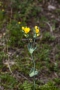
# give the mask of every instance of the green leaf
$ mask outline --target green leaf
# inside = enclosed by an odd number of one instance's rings
[[[34,50],[33,48],[30,48],[29,51],[31,54],[35,51]]]
[[[35,50],[37,48],[32,46],[33,45],[28,44],[28,50],[31,55]]]
[[[36,76],[38,73],[38,71],[36,69],[35,71],[33,67],[30,72],[29,76],[32,77]]]
[[[35,38],[37,37],[36,33],[32,36]]]

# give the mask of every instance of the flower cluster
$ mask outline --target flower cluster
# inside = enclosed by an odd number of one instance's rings
[[[35,26],[33,30],[32,29],[33,33],[33,37],[36,37],[40,35],[40,31],[38,26]],[[23,31],[25,36],[27,36],[31,30],[30,28],[26,26],[27,27],[23,27],[22,25],[22,31]]]
[[[22,27],[22,29],[26,35],[27,34],[30,32],[30,28],[28,27]]]
[[[38,26],[35,26],[35,32],[36,36],[39,36],[40,35],[40,31]]]

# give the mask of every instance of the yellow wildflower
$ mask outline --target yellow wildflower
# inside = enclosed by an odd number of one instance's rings
[[[36,35],[39,36],[41,34],[39,33]]]
[[[25,27],[24,30],[24,31],[26,34],[30,32],[30,28],[29,27]]]
[[[36,34],[39,33],[39,29],[37,29],[35,30]]]
[[[38,29],[38,26],[35,26],[35,29]]]
[[[30,28],[28,27],[22,27],[22,30],[25,32],[23,33],[27,33],[26,34],[30,32]]]
[[[21,24],[21,22],[18,22],[18,24]]]
[[[24,30],[25,29],[22,25],[22,30]]]

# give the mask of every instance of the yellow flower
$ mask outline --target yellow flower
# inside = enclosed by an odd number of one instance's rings
[[[22,27],[22,31],[23,30],[26,28]]]
[[[41,34],[39,33],[36,35],[39,36]]]
[[[21,24],[21,22],[18,22],[18,24]]]
[[[23,33],[27,33],[26,34],[30,32],[30,28],[28,27],[22,27],[22,30],[25,32]]]
[[[35,29],[38,29],[38,26],[35,26]]]
[[[39,35],[39,31],[40,33],[39,28],[38,26],[35,26],[35,32],[37,35],[38,37]]]
[[[29,27],[25,27],[24,30],[24,31],[26,34],[30,32],[30,28]]]
[[[37,29],[35,31],[37,35],[39,33],[39,29]]]

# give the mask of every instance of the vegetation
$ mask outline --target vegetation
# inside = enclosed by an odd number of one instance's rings
[[[33,70],[33,65],[31,55],[32,51],[33,53],[33,57],[35,61],[35,67],[38,71],[38,74],[36,74],[35,79],[35,90],[60,90],[60,19],[59,21],[60,15],[60,0],[56,0],[52,1],[46,0],[9,0],[0,0],[0,90],[34,90],[33,77],[31,75],[30,71]],[[35,51],[33,50],[29,52],[27,51],[30,50],[30,46],[27,48],[28,43],[32,44],[34,48],[37,46],[37,48]],[[33,76],[34,76],[35,73],[33,71]],[[37,30],[34,29],[37,27]],[[30,72],[30,77],[29,75]],[[35,38],[35,42],[34,40]],[[33,31],[34,30],[36,31]]]

